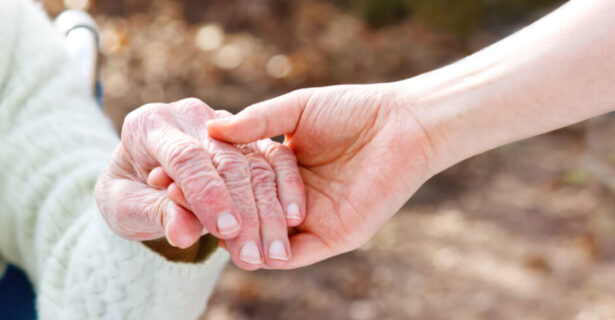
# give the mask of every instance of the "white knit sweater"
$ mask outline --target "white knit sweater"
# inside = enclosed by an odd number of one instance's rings
[[[169,262],[140,243],[125,240],[113,234],[101,217],[93,200],[92,191],[98,176],[118,141],[112,126],[88,95],[78,70],[71,63],[49,21],[41,9],[28,0],[0,0],[0,277],[6,267],[2,260],[23,268],[33,284],[37,295],[37,307],[40,319],[195,319],[203,312],[217,278],[227,259],[226,253],[218,249],[203,262],[192,264]]]

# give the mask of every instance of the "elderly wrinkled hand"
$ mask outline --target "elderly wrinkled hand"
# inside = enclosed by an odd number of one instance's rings
[[[166,237],[171,244],[180,248],[191,247],[206,231],[223,241],[233,260],[240,267],[251,271],[261,267],[281,268],[287,264],[291,255],[287,227],[297,226],[304,220],[306,203],[303,185],[294,154],[288,147],[267,139],[245,145],[235,146],[210,138],[205,127],[207,120],[230,116],[229,112],[215,111],[198,99],[188,99],[169,104],[152,104],[141,107],[127,116],[122,129],[121,141],[97,185],[95,196],[102,215],[114,231],[125,238],[142,241]]]

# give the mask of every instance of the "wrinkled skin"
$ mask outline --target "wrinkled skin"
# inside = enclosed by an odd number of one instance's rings
[[[122,131],[122,140],[97,184],[95,196],[102,215],[114,231],[125,238],[142,241],[166,237],[171,245],[186,249],[194,244],[207,231],[222,240],[237,266],[251,271],[261,267],[281,268],[286,266],[291,256],[287,227],[301,224],[305,215],[305,194],[295,157],[288,147],[267,139],[239,146],[235,146],[209,138],[205,126],[206,122],[214,118],[229,117],[229,113],[213,110],[200,100],[188,99],[169,104],[152,104],[141,107],[127,116]]]
[[[392,94],[390,85],[364,85],[339,86],[299,90],[283,96],[251,106],[234,117],[208,122],[208,129],[211,136],[230,143],[247,143],[263,138],[286,134],[285,144],[294,151],[298,160],[307,195],[307,217],[290,239],[294,257],[286,268],[301,267],[356,248],[366,242],[408,199],[434,173],[428,164],[434,150],[425,130],[415,119],[407,107]]]

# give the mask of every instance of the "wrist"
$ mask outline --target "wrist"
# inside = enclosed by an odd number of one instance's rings
[[[596,1],[588,3],[574,2],[568,4],[534,24],[507,38],[460,61],[440,69],[397,83],[398,92],[405,106],[425,130],[427,137],[433,141],[436,157],[436,170],[442,170],[469,157],[500,146],[560,128],[613,110],[612,84],[615,73],[612,62],[615,45],[607,40],[605,30],[614,25],[608,13],[613,3]]]
[[[420,141],[419,146],[423,153],[429,169],[430,177],[439,173],[474,154],[475,146],[468,146],[464,141],[460,141],[461,137],[458,133],[461,129],[455,124],[455,109],[453,105],[462,106],[462,102],[436,93],[439,89],[437,85],[428,85],[421,76],[390,84],[396,106],[403,115],[405,126],[401,134],[418,136]]]
[[[528,113],[520,110],[519,106],[524,104],[524,98],[520,98],[518,92],[526,86],[517,76],[519,59],[511,58],[508,53],[501,56],[501,52],[506,52],[495,47],[482,51],[453,64],[397,83],[398,92],[405,106],[409,110],[424,129],[426,137],[432,142],[434,151],[434,166],[437,173],[470,157],[500,146],[532,135],[532,124],[527,121],[518,121],[528,117]]]

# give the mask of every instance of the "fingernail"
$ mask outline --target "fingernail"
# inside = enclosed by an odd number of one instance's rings
[[[170,237],[169,236],[169,228],[171,224],[171,222],[174,218],[175,214],[175,210],[170,210],[169,215],[169,219],[166,224],[165,227],[165,236],[167,240],[168,243],[172,246],[177,248],[178,246],[173,242],[172,242]]]
[[[235,217],[231,214],[227,212],[224,212],[219,215],[217,222],[217,226],[219,234],[226,235],[231,234],[238,230],[239,226],[238,222]]]
[[[245,243],[240,252],[240,259],[245,262],[254,265],[260,265],[262,261],[261,260],[261,256],[258,248],[254,242],[250,241]]]
[[[273,242],[272,242],[269,249],[269,258],[277,260],[288,261],[288,256],[282,242],[278,240],[277,240]]]
[[[176,234],[175,238],[178,242],[179,243],[175,243],[169,235],[169,226],[172,224],[169,222],[165,228],[165,233],[167,241],[170,245],[176,248],[184,249],[189,247],[194,244],[194,240],[188,233],[184,233]]]
[[[291,203],[287,208],[287,218],[290,219],[301,219],[301,215],[299,210],[299,206],[295,203]]]

